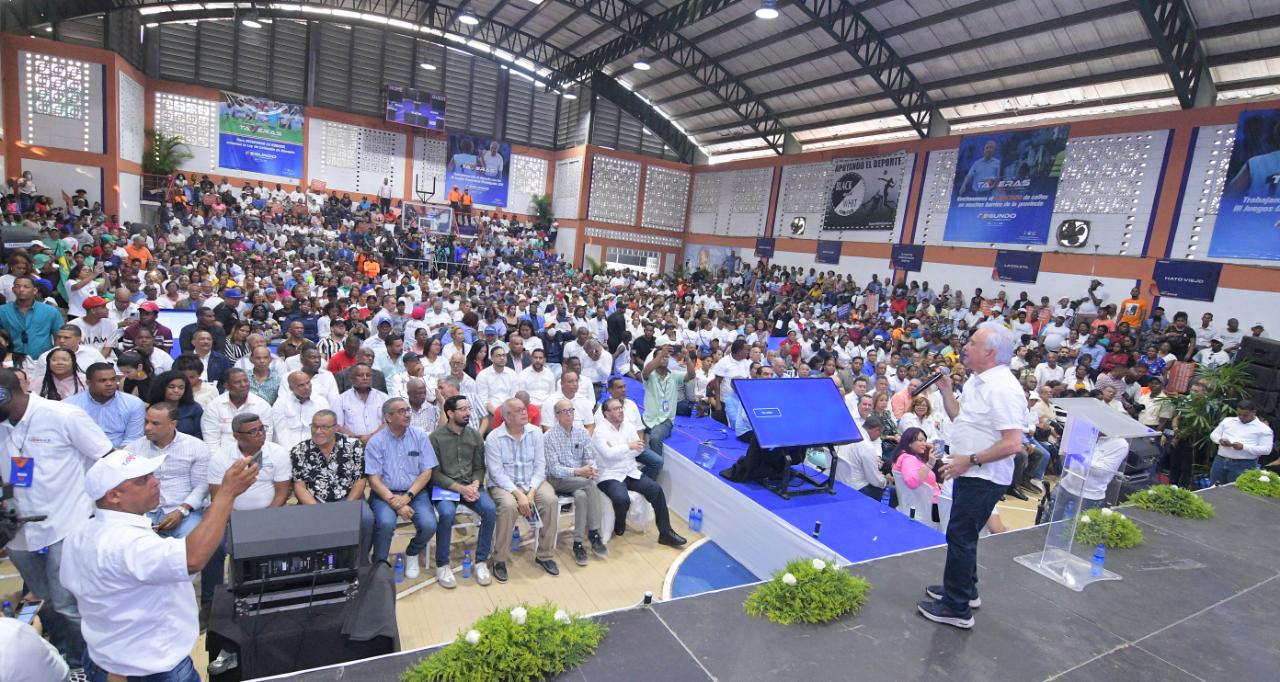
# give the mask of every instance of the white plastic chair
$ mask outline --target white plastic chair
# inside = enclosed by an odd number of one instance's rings
[[[906,483],[903,476],[898,475],[895,479],[895,487],[897,492],[898,504],[897,510],[905,515],[910,515],[910,511],[913,507],[916,511],[914,520],[930,527],[936,527],[932,520],[932,488],[927,484],[922,482],[920,486],[914,489],[910,488]]]

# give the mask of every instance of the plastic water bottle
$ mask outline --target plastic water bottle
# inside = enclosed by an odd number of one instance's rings
[[[11,618],[15,617],[15,611],[10,601],[6,600],[3,603],[2,608],[3,616],[7,618]]]
[[[916,520],[916,516],[917,510],[913,505],[909,510],[909,516],[910,520]]]
[[[891,495],[890,490],[887,486],[882,494],[880,514],[885,514],[889,511],[890,507]]]
[[[697,532],[698,528],[697,510],[696,507],[691,507],[688,514],[688,524],[691,531]]]
[[[1104,572],[1105,556],[1105,544],[1099,543],[1096,548],[1092,560],[1090,573],[1091,577],[1097,578],[1102,577]]]
[[[470,578],[472,570],[472,562],[470,550],[468,549],[464,551],[464,556],[462,564],[462,578]]]
[[[511,548],[513,552],[517,552],[521,551],[521,540],[519,526],[514,527],[511,543]]]
[[[1074,516],[1075,498],[1067,500],[1063,518],[1068,520]]]
[[[395,583],[403,583],[405,579],[405,559],[403,553],[397,553],[394,566],[395,578]]]
[[[697,526],[695,530],[698,532],[702,532],[703,526],[704,516],[702,508],[696,508],[696,520]]]

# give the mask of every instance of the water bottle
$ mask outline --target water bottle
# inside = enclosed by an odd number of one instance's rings
[[[470,578],[472,570],[472,562],[470,550],[468,549],[464,551],[464,556],[462,564],[462,577],[465,579]]]
[[[513,552],[519,552],[521,549],[521,540],[519,526],[514,527],[511,543],[511,548]]]
[[[703,528],[704,516],[703,510],[700,508],[696,509],[697,522],[697,526],[696,531],[701,533]]]
[[[1066,504],[1063,519],[1070,519],[1074,516],[1075,498],[1067,500]]]
[[[1091,577],[1097,578],[1102,577],[1104,572],[1105,556],[1105,544],[1099,543],[1096,548],[1092,560],[1090,573]]]
[[[698,532],[698,526],[697,511],[696,507],[691,507],[687,518],[690,531]]]
[[[7,618],[11,618],[15,617],[15,611],[10,601],[4,600],[2,606],[3,616]]]
[[[909,519],[913,521],[916,520],[916,509],[913,505],[909,510]]]
[[[405,579],[405,559],[403,553],[397,553],[394,566],[395,578],[395,583],[403,583]]]
[[[890,508],[891,494],[890,490],[887,486],[882,494],[880,514],[886,514]]]

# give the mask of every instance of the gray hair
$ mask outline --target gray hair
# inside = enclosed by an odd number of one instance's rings
[[[986,341],[986,347],[994,352],[996,364],[1008,364],[1012,358],[1019,341],[1018,336],[1009,328],[997,322],[989,320],[978,325],[975,332],[984,330],[988,330]]]
[[[396,403],[408,403],[402,398],[391,398],[384,402],[381,409],[381,412],[384,417],[394,414],[397,408]]]
[[[439,381],[452,387],[461,390],[461,381],[455,377],[449,376],[447,377],[442,377]]]
[[[313,415],[311,422],[313,425],[317,418],[328,417],[333,419],[336,423],[338,419],[336,412],[330,409],[322,409],[316,411]]]
[[[244,413],[234,417],[231,425],[234,432],[239,432],[242,427],[248,424],[262,421],[259,415],[252,413]]]
[[[416,377],[411,377],[406,383],[406,388],[416,388],[419,386],[426,387],[426,382],[422,378]]]

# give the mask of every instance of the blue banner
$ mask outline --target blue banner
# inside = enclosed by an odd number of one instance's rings
[[[505,207],[507,203],[511,151],[509,143],[490,138],[460,133],[450,133],[446,174],[446,184],[450,193],[455,187],[461,192],[469,191],[474,204],[495,207]]]
[[[891,263],[894,268],[900,269],[912,272],[917,272],[921,271],[924,255],[924,245],[893,245],[891,253]]]
[[[1156,262],[1153,273],[1154,295],[1165,297],[1212,302],[1215,297],[1221,271],[1222,263],[1193,260],[1162,260]]]
[[[756,239],[755,252],[755,257],[763,259],[773,258],[776,242],[775,238],[767,237],[762,237]]]
[[[1046,244],[1070,126],[1063,125],[1027,130],[982,134],[962,137],[958,153],[951,201],[943,241],[1003,244]]]
[[[1209,251],[1210,257],[1280,260],[1280,109],[1263,109],[1240,112],[1236,128],[1236,136],[1219,210],[1214,226]]]
[[[818,240],[815,258],[815,262],[819,264],[826,264],[835,265],[839,263],[842,243],[840,241],[822,240]]]
[[[219,111],[218,165],[223,168],[290,178],[301,178],[303,174],[303,144],[305,137],[303,109],[301,105],[282,103],[267,99],[223,91]]]
[[[1042,253],[1034,251],[1021,251],[999,250],[996,255],[994,277],[999,281],[1016,282],[1034,284],[1037,279]]]

